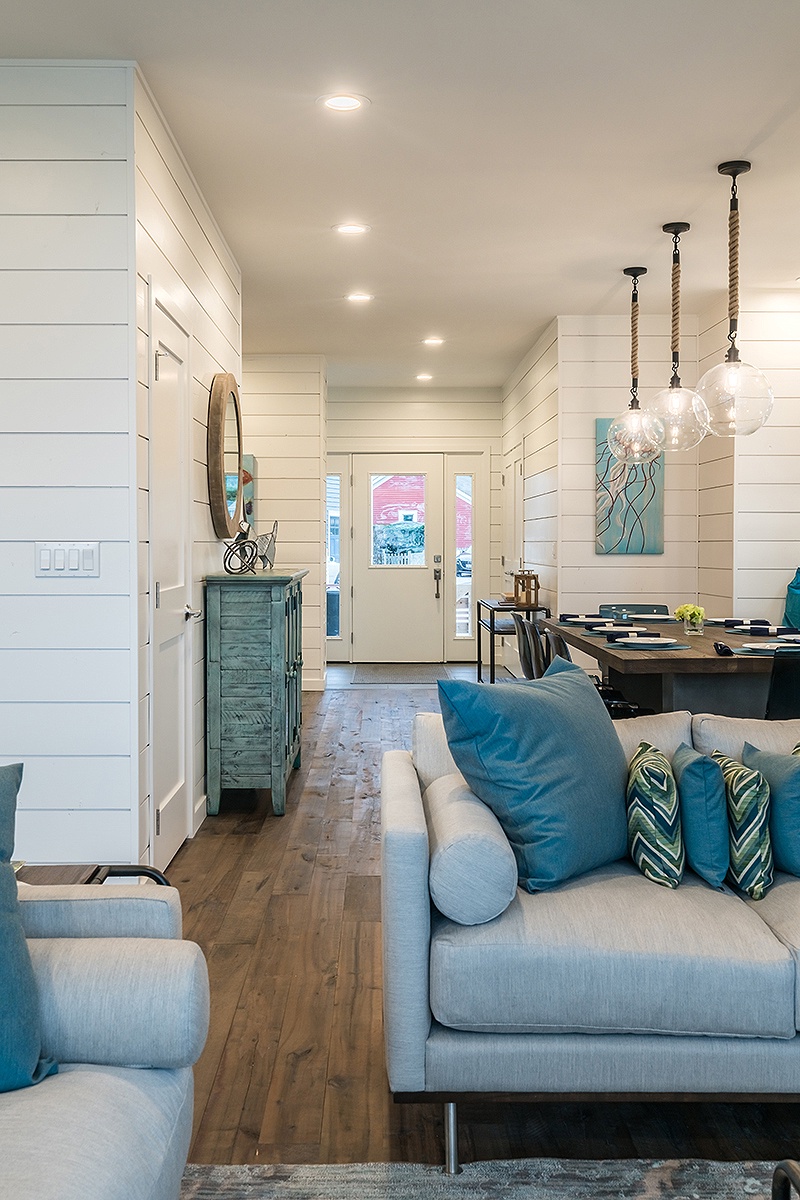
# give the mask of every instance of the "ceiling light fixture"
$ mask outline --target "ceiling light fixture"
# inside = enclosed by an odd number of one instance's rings
[[[774,396],[769,382],[758,368],[741,362],[736,342],[738,330],[739,296],[739,221],[737,177],[751,170],[750,162],[742,160],[721,163],[717,171],[732,178],[729,217],[729,283],[728,306],[729,327],[728,340],[730,344],[724,361],[706,372],[697,384],[696,415],[706,431],[718,437],[728,437],[753,434],[766,422],[772,409]]]
[[[317,101],[330,110],[338,112],[348,112],[355,111],[370,104],[369,98],[356,94],[331,94],[319,97]]]
[[[654,461],[661,452],[660,443],[664,435],[663,423],[654,415],[647,415],[641,411],[638,398],[639,365],[638,358],[638,333],[639,311],[638,278],[647,272],[646,267],[627,267],[623,273],[632,278],[631,309],[631,398],[628,409],[610,425],[607,440],[610,451],[615,458],[624,463],[641,463]]]
[[[370,301],[374,298],[371,294],[356,292],[347,295],[347,300],[354,303],[365,303]]]
[[[662,231],[672,235],[673,245],[671,280],[671,337],[672,375],[669,386],[644,403],[644,412],[656,416],[663,424],[664,438],[660,448],[669,451],[686,451],[698,445],[705,435],[705,430],[697,418],[694,407],[699,398],[693,390],[682,386],[679,374],[680,362],[680,236],[691,228],[687,222],[672,222],[662,226]]]
[[[440,337],[433,336],[424,339],[423,344],[431,346],[438,346],[444,343],[444,339]]]
[[[370,226],[366,224],[353,222],[347,222],[333,225],[333,230],[344,235],[359,235],[370,231]]]
[[[423,373],[424,374],[418,374],[415,378],[419,381],[429,381],[433,379],[432,375]]]

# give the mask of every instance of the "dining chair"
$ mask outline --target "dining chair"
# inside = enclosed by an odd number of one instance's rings
[[[774,654],[765,714],[766,720],[783,720],[800,718],[800,648],[790,647],[778,647]]]
[[[547,656],[548,665],[554,658],[559,657],[572,661],[571,653],[565,640],[562,635],[548,629],[546,632]]]
[[[519,654],[521,665],[525,679],[536,679],[543,677],[550,660],[542,635],[535,622],[516,613],[512,613],[513,618],[516,629]]]

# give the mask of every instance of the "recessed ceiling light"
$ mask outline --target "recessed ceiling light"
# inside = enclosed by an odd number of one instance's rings
[[[440,337],[433,336],[425,339],[424,340],[423,344],[431,346],[437,346],[443,344],[444,339]]]
[[[356,303],[362,303],[370,301],[374,298],[371,294],[355,292],[347,295],[347,300]]]
[[[365,233],[369,231],[371,227],[366,224],[354,222],[345,222],[333,226],[334,231],[347,235],[356,235]]]
[[[319,97],[317,102],[334,111],[341,112],[348,112],[357,110],[370,104],[369,98],[356,94],[332,94]]]
[[[429,381],[433,378],[431,374],[418,374],[415,378],[419,381]]]

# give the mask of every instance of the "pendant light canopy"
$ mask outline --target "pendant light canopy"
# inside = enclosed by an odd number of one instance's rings
[[[658,418],[662,423],[664,431],[661,449],[668,451],[685,451],[697,446],[706,434],[696,415],[694,405],[698,398],[695,392],[682,386],[679,373],[680,367],[680,236],[691,228],[687,222],[672,222],[662,226],[663,231],[672,235],[673,245],[671,280],[671,338],[672,376],[668,387],[660,391],[643,405],[647,414]]]
[[[729,327],[728,339],[730,344],[724,362],[710,369],[698,382],[694,407],[698,419],[707,432],[720,437],[752,434],[766,422],[772,409],[773,392],[764,374],[754,366],[741,362],[737,345],[739,298],[739,219],[737,177],[751,170],[750,162],[738,160],[719,164],[718,172],[732,178],[729,217],[729,290],[728,305]]]
[[[624,269],[624,274],[632,278],[631,313],[631,397],[628,409],[612,423],[608,431],[607,440],[611,454],[620,462],[633,464],[650,462],[656,459],[661,451],[661,443],[666,436],[663,423],[656,414],[642,412],[638,398],[638,332],[639,310],[638,280],[648,269],[644,267],[629,267]]]

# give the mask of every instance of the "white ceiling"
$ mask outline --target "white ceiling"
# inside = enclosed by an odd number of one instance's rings
[[[800,272],[800,4],[795,0],[115,0],[33,0],[5,6],[2,53],[8,58],[137,59],[243,271],[244,352],[325,354],[332,385],[415,386],[417,372],[430,371],[434,387],[498,386],[554,315],[627,312],[630,285],[620,272],[625,265],[648,265],[641,287],[642,312],[667,312],[670,244],[660,225],[674,219],[693,223],[683,242],[684,311],[697,311],[725,288],[728,181],[715,172],[722,159],[752,158],[754,170],[742,179],[742,287],[794,288]],[[366,111],[335,115],[315,104],[316,97],[343,89],[370,97]],[[342,238],[330,226],[345,219],[361,219],[373,229],[363,238]],[[372,304],[356,307],[342,298],[353,289],[375,293]],[[420,340],[433,332],[447,338],[439,349],[423,347]]]

